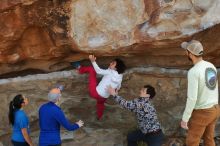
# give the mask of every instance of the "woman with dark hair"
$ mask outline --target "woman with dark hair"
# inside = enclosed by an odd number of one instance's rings
[[[127,135],[127,141],[128,145],[126,146],[137,146],[139,141],[143,141],[143,142],[147,143],[148,146],[161,146],[163,142],[164,136],[164,135],[161,129],[161,126],[156,113],[156,110],[151,102],[151,100],[155,97],[156,91],[155,93],[155,88],[150,85],[145,85],[140,90],[139,97],[129,101],[118,95],[118,91],[111,87],[108,87],[108,91],[110,95],[112,95],[114,100],[123,108],[135,113],[138,122],[138,128]]]
[[[18,96],[17,94],[11,102],[10,101],[9,112],[9,122],[12,126],[13,130],[11,139],[14,146],[33,146],[32,140],[31,139],[29,135],[30,131],[29,130],[29,122],[28,118],[26,114],[23,110],[23,109],[28,103],[28,99],[20,94]]]
[[[80,62],[74,62],[70,64],[75,67],[79,72],[81,74],[88,73],[89,75],[89,92],[90,96],[96,100],[96,107],[97,119],[99,120],[102,118],[105,106],[104,105],[107,99],[110,95],[107,91],[107,87],[110,86],[118,90],[121,88],[121,85],[123,77],[123,73],[125,72],[126,66],[122,60],[117,58],[110,62],[108,69],[104,69],[100,68],[96,62],[96,57],[93,55],[89,55],[89,58],[92,64],[92,66],[82,66],[81,67]],[[97,77],[96,79],[97,74],[101,75],[103,76],[100,82],[98,84]]]

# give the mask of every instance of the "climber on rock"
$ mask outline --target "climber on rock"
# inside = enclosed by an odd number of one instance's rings
[[[108,69],[102,69],[97,65],[96,61],[96,57],[93,55],[89,55],[89,58],[92,64],[92,66],[81,66],[79,62],[75,62],[71,63],[79,72],[81,74],[88,73],[89,75],[89,95],[97,101],[96,105],[97,119],[99,120],[102,118],[104,109],[104,102],[105,104],[107,98],[110,96],[108,92],[107,93],[107,88],[109,85],[115,88],[120,89],[124,71],[125,71],[126,67],[124,63],[121,59],[114,59],[109,65]],[[98,74],[103,76],[102,79],[98,85],[96,75]]]

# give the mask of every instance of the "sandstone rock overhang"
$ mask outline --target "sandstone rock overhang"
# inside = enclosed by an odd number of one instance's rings
[[[220,63],[218,56],[220,55],[219,46],[219,27],[220,17],[219,13],[220,9],[220,2],[216,0],[203,1],[199,0],[183,0],[179,1],[173,0],[123,0],[117,1],[95,0],[49,0],[45,1],[39,0],[30,0],[26,1],[14,0],[6,0],[0,3],[0,74],[20,71],[28,69],[34,69],[48,72],[55,71],[67,68],[70,61],[81,60],[87,58],[88,53],[93,53],[103,59],[107,56],[120,56],[125,58],[131,66],[140,65],[180,68],[189,66],[184,56],[184,52],[180,49],[180,43],[185,40],[196,39],[200,40],[205,46],[205,57],[219,67]]]

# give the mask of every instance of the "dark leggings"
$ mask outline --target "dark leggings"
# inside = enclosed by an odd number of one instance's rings
[[[12,142],[13,146],[28,146],[30,145],[26,142],[17,142],[12,140]]]
[[[163,141],[164,136],[162,131],[161,130],[156,133],[148,134],[144,134],[140,131],[142,130],[135,130],[137,131],[133,131],[133,132],[128,134],[127,138],[128,142],[128,146],[135,146],[139,145],[137,143],[138,141],[142,141],[146,143],[147,143],[148,146],[161,146]]]

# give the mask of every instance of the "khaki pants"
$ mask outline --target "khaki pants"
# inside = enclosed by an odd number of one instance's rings
[[[200,140],[203,136],[204,144],[206,146],[215,146],[214,137],[214,135],[215,125],[218,119],[219,115],[219,105],[214,105],[212,108],[204,109],[193,110],[193,111],[192,115],[189,121],[189,127],[188,134],[186,140],[186,145],[189,146],[199,146]]]

